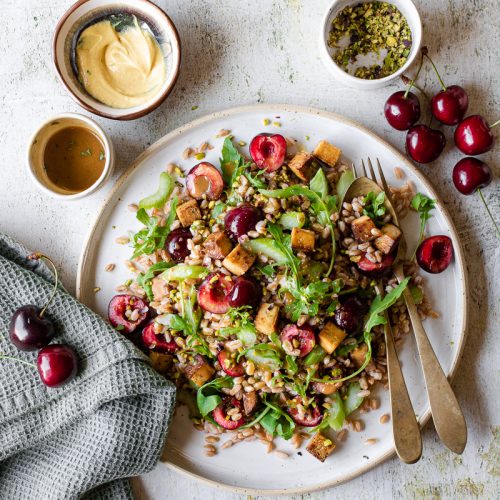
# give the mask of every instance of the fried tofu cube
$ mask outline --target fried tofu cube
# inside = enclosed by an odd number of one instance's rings
[[[297,250],[307,252],[314,250],[315,246],[315,233],[312,231],[298,228],[294,227],[291,233],[291,245],[294,250]]]
[[[256,258],[256,256],[240,244],[238,244],[227,256],[222,263],[225,268],[235,275],[240,276],[244,274],[253,264]]]
[[[371,230],[375,228],[375,224],[371,218],[365,215],[364,215],[354,220],[351,224],[351,229],[354,237],[357,241],[366,242],[372,240],[374,236],[372,235]]]
[[[246,416],[248,416],[252,414],[255,410],[258,404],[259,400],[256,391],[249,392],[251,393],[244,392],[242,397],[243,401],[244,412]]]
[[[399,228],[393,224],[388,223],[384,225],[381,229],[382,235],[376,238],[374,242],[375,247],[381,251],[385,254],[389,254],[393,251],[399,240],[401,236],[401,232]]]
[[[149,352],[149,356],[152,366],[154,370],[161,374],[166,374],[168,370],[172,364],[173,360],[173,356],[169,354],[156,352],[154,351]]]
[[[310,154],[306,152],[298,152],[292,159],[288,164],[289,167],[294,173],[297,177],[304,181],[309,181],[314,175],[319,167],[314,161],[314,157]]]
[[[366,356],[368,352],[368,347],[366,343],[361,343],[363,344],[360,344],[350,353],[350,357],[353,362],[357,368],[360,368],[364,363],[366,359]]]
[[[266,303],[262,303],[256,316],[255,321],[255,327],[259,332],[264,334],[269,335],[275,332],[277,328],[278,319],[279,315],[279,306],[272,304]]]
[[[322,139],[318,144],[314,150],[313,155],[326,164],[333,168],[338,161],[342,153],[340,149],[334,146],[328,142]]]
[[[213,376],[215,372],[214,368],[200,355],[196,355],[194,359],[194,363],[186,366],[184,370],[187,377],[196,387],[200,387],[210,380]]]
[[[328,354],[332,354],[346,337],[347,333],[331,322],[327,322],[319,334],[319,341],[321,346]]]
[[[322,462],[324,462],[329,455],[333,452],[336,447],[335,443],[330,439],[325,436],[318,431],[309,442],[306,448],[308,452],[312,454],[316,458]]]
[[[196,200],[192,199],[180,205],[176,210],[177,215],[181,223],[184,227],[188,227],[197,220],[200,220],[202,216]]]
[[[228,236],[222,231],[218,231],[220,232],[211,233],[205,241],[204,240],[203,246],[205,250],[207,256],[213,259],[223,259],[230,253],[232,248],[232,244]]]

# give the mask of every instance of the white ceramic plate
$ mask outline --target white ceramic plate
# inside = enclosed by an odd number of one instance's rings
[[[365,157],[379,158],[390,184],[400,185],[393,172],[393,167],[402,167],[406,180],[412,180],[417,189],[433,198],[438,198],[429,183],[413,165],[394,149],[368,130],[335,114],[317,110],[283,105],[259,105],[220,112],[195,121],[170,133],[146,150],[122,177],[106,201],[89,236],[80,260],[77,287],[78,298],[106,318],[107,303],[115,293],[115,286],[130,278],[123,262],[132,255],[129,247],[116,244],[115,239],[139,228],[139,224],[127,209],[129,203],[135,202],[156,189],[159,175],[170,161],[188,169],[198,162],[194,159],[182,160],[182,154],[186,147],[196,147],[208,140],[215,148],[207,154],[206,160],[217,165],[223,139],[216,139],[215,135],[222,128],[231,130],[237,140],[249,141],[260,131],[277,132],[296,139],[312,149],[319,140],[325,139],[342,148],[344,157],[358,164]],[[394,453],[391,424],[379,425],[379,416],[389,412],[388,394],[380,388],[377,394],[381,401],[381,408],[362,416],[365,426],[361,433],[351,433],[323,465],[304,450],[301,456],[285,441],[278,443],[278,449],[291,453],[287,461],[265,452],[264,445],[256,442],[244,443],[222,451],[212,459],[203,454],[204,434],[194,430],[182,409],[178,411],[168,437],[166,461],[168,466],[218,487],[226,487],[242,493],[261,494],[302,493],[331,486],[354,477],[388,458]],[[440,315],[439,319],[425,321],[425,328],[446,374],[452,375],[463,346],[466,317],[466,282],[462,250],[449,216],[441,202],[428,224],[429,234],[446,234],[452,238],[455,251],[454,261],[446,271],[439,275],[424,275],[427,291]],[[408,334],[401,355],[404,373],[415,410],[422,425],[429,417],[429,408],[413,336]],[[418,215],[412,214],[402,222],[411,249],[418,235]],[[281,128],[263,127],[264,118],[281,122]],[[117,263],[117,269],[111,273],[103,271],[108,263]],[[376,445],[365,446],[364,441],[369,438],[377,438]],[[102,288],[96,295],[92,290],[95,286]]]

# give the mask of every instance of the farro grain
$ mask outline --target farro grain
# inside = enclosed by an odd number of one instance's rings
[[[289,457],[289,455],[282,451],[276,450],[272,452],[274,453],[273,454],[279,458],[284,459],[288,459]]]
[[[385,414],[381,416],[379,420],[380,423],[383,424],[387,423],[390,419],[390,418],[389,414]]]
[[[112,272],[115,268],[116,267],[115,264],[111,263],[107,265],[106,264],[105,269],[104,267],[105,272]]]
[[[377,439],[373,438],[369,438],[371,439],[367,439],[364,443],[364,444],[370,446],[368,445],[372,445],[376,443],[377,441]]]

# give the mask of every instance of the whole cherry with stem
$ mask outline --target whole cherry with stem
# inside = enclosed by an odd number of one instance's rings
[[[9,328],[9,334],[11,342],[19,349],[25,351],[31,351],[39,349],[49,344],[55,334],[53,323],[45,315],[47,309],[53,300],[58,288],[58,271],[51,259],[38,252],[28,256],[28,260],[37,260],[42,259],[48,262],[52,267],[54,271],[55,280],[52,292],[46,304],[41,309],[37,306],[31,304],[22,306],[17,309],[12,316]]]
[[[457,125],[463,119],[468,107],[468,96],[465,90],[458,85],[454,85],[447,87],[444,83],[434,63],[429,55],[426,46],[422,52],[423,56],[427,58],[431,64],[442,88],[431,100],[431,107],[433,116],[442,123],[448,125]]]
[[[460,160],[454,167],[452,176],[454,185],[459,192],[465,195],[473,195],[476,191],[479,195],[495,227],[497,237],[500,238],[500,230],[485,200],[481,189],[489,185],[492,179],[492,174],[488,165],[479,159],[472,157],[467,157]]]
[[[415,86],[415,82],[419,75],[423,62],[424,56],[422,55],[420,60],[420,64],[414,78],[410,80],[406,77],[402,78],[403,82],[409,87],[404,91],[399,91],[392,94],[387,100],[384,106],[384,114],[389,124],[394,128],[398,130],[406,130],[416,123],[420,117],[421,112],[419,98],[410,90]]]
[[[454,138],[455,143],[462,152],[468,155],[476,155],[484,153],[488,151],[493,147],[494,141],[494,137],[491,130],[500,123],[499,119],[490,126],[486,119],[480,115],[472,115],[465,118],[455,129]]]

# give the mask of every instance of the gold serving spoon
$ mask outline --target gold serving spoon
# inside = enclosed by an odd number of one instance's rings
[[[452,451],[458,454],[463,453],[467,440],[467,429],[465,420],[459,404],[448,380],[441,367],[426,333],[409,288],[405,288],[403,295],[410,318],[415,336],[434,423],[438,435],[442,442]],[[377,179],[370,158],[368,162],[371,179],[367,177],[364,165],[365,177],[361,177],[355,180],[346,194],[351,198],[363,195],[370,191],[381,192],[382,190],[377,183]],[[393,266],[393,272],[400,284],[404,279],[403,261],[406,253],[406,244],[403,232],[401,236],[397,253]],[[392,217],[395,224],[401,229],[393,206],[389,189],[379,161],[377,160],[378,171],[385,195],[385,205]]]
[[[394,342],[391,326],[387,312],[384,315],[386,322],[384,329],[386,348],[387,368],[392,420],[393,437],[397,454],[402,461],[409,464],[417,462],[421,458],[422,450],[422,442],[420,428],[417,421],[403,376]],[[358,178],[353,164],[353,171],[355,179],[347,191],[342,201],[351,202],[354,197],[365,196],[370,192],[382,192],[380,186],[365,176]],[[384,289],[381,279],[376,286],[376,291],[383,299]],[[392,206],[386,200],[386,208],[393,217],[395,216]],[[398,256],[401,251],[405,251],[404,241],[400,241]]]

